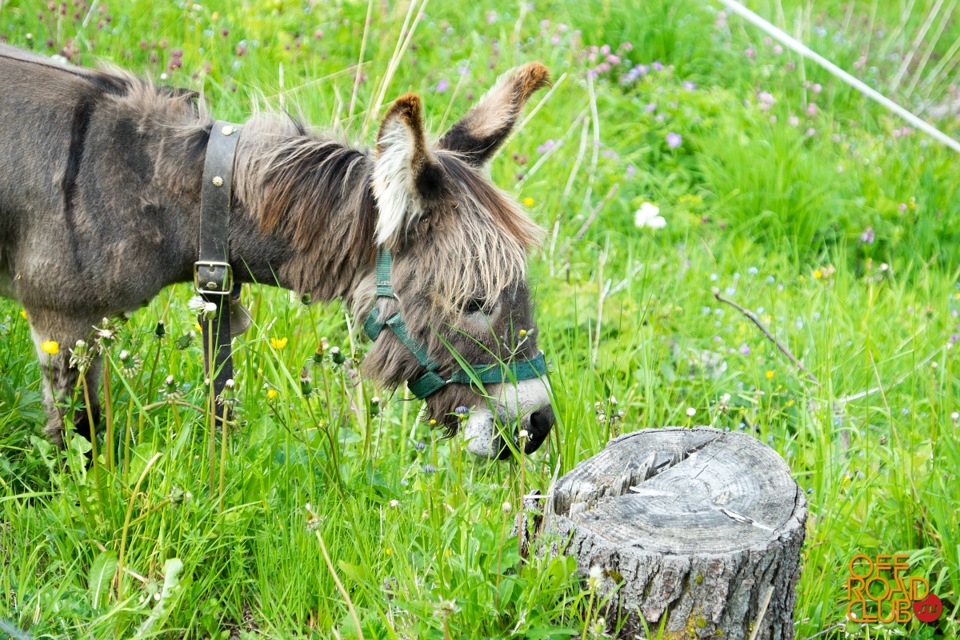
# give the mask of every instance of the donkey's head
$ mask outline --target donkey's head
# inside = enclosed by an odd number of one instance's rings
[[[526,273],[526,250],[542,234],[517,203],[488,180],[486,165],[511,132],[522,107],[533,92],[549,83],[546,69],[536,62],[510,72],[434,145],[424,134],[420,98],[408,94],[395,101],[380,125],[372,173],[373,191],[378,209],[376,294],[367,298],[366,332],[375,342],[365,364],[371,374],[390,386],[407,381],[413,393],[426,400],[431,420],[453,432],[462,428],[470,452],[487,457],[509,457],[505,436],[532,453],[545,440],[554,421],[542,354],[538,350]],[[504,432],[519,419],[519,433]]]

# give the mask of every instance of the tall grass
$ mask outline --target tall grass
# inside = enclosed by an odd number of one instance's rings
[[[164,83],[201,89],[218,117],[242,121],[255,107],[282,108],[369,145],[378,97],[421,92],[432,131],[455,120],[506,68],[536,58],[551,67],[557,86],[491,167],[493,179],[522,199],[549,234],[546,244],[530,258],[541,342],[551,361],[558,425],[545,451],[507,464],[477,463],[418,420],[418,406],[401,391],[389,396],[362,379],[356,366],[365,349],[340,305],[306,307],[285,292],[254,286],[246,292],[255,327],[238,342],[233,406],[239,426],[211,431],[195,320],[187,310],[188,286],[172,287],[122,325],[107,352],[111,435],[102,433],[92,467],[84,463],[89,444],[77,438],[61,453],[40,438],[43,415],[28,327],[15,303],[0,301],[0,616],[36,637],[503,637],[550,638],[598,636],[597,603],[570,559],[521,554],[512,524],[528,489],[541,489],[622,432],[671,424],[706,424],[751,432],[783,455],[808,495],[811,512],[796,614],[798,638],[833,628],[826,637],[954,637],[960,586],[958,380],[955,353],[960,307],[955,160],[852,92],[708,5],[693,1],[639,3],[427,4],[389,85],[384,82],[409,5],[275,2],[219,8],[199,4],[67,2],[65,13],[29,1],[0,3],[0,32],[14,44],[92,64],[99,57]],[[836,61],[912,104],[946,102],[954,26],[933,15],[930,41],[894,88],[894,78],[935,3],[917,1],[908,15],[888,3],[784,2],[753,6]],[[860,553],[910,553],[912,574],[926,578],[948,609],[937,625],[857,625],[845,619],[846,563]],[[743,316],[710,295],[714,286],[758,315],[820,381],[801,377]],[[644,201],[659,205],[666,229],[637,228],[633,213]]]

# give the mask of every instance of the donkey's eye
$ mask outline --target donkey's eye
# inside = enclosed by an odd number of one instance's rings
[[[473,314],[478,313],[484,310],[485,302],[481,299],[475,298],[467,301],[464,306],[464,313],[469,314]]]

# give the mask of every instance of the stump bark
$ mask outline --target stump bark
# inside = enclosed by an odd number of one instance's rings
[[[577,556],[580,575],[600,575],[599,595],[609,598],[606,619],[627,618],[621,637],[643,635],[642,617],[654,635],[666,614],[666,638],[696,638],[786,640],[794,638],[793,613],[807,510],[805,498],[779,454],[749,435],[702,427],[689,429],[672,427],[634,432],[612,440],[602,452],[582,463],[559,480],[546,507],[546,529],[569,541],[566,553]]]

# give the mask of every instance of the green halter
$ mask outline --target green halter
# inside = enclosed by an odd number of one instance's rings
[[[379,309],[375,307],[370,313],[364,325],[364,331],[371,340],[376,340],[383,328],[389,328],[427,370],[425,374],[408,382],[408,388],[420,401],[449,384],[470,384],[477,381],[483,384],[498,384],[510,380],[523,380],[539,378],[547,373],[544,355],[541,351],[534,358],[506,364],[463,364],[446,379],[437,373],[440,365],[429,358],[426,347],[412,338],[398,311],[385,320],[380,319]],[[376,297],[397,298],[391,286],[392,254],[388,249],[379,248],[376,259]]]

